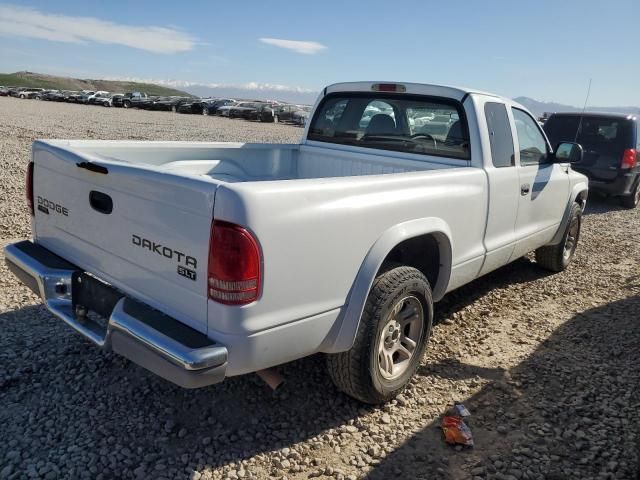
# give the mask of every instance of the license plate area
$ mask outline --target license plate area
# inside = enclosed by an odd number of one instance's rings
[[[93,312],[105,319],[109,318],[116,304],[124,295],[110,285],[85,272],[75,272],[72,277],[72,303],[75,312],[78,306],[85,307],[88,311]]]

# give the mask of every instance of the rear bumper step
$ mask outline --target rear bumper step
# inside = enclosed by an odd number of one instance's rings
[[[4,249],[6,264],[13,273],[42,299],[47,309],[78,332],[101,348],[114,351],[158,375],[184,388],[196,388],[220,382],[225,378],[227,363],[227,348],[179,321],[129,297],[110,286],[86,274],[80,269],[41,246],[28,240],[8,245]],[[77,298],[94,298],[97,311],[104,315],[106,322],[102,322],[91,314],[85,315],[83,311],[93,312],[92,305],[76,305]],[[79,295],[82,281],[92,284],[90,295]],[[108,317],[104,312],[105,305],[110,305]]]
[[[619,173],[615,178],[606,181],[592,178],[589,172],[579,172],[586,175],[589,179],[589,188],[599,192],[615,196],[622,195],[629,195],[632,191],[636,181],[640,174],[632,171],[632,172]]]

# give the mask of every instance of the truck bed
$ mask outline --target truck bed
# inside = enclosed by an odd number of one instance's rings
[[[135,165],[145,169],[191,177],[204,177],[228,183],[339,177],[401,173],[451,167],[446,160],[439,162],[408,158],[406,154],[387,152],[383,155],[355,153],[340,149],[294,144],[252,144],[230,143],[174,142],[48,141],[48,145],[61,147],[91,161]]]
[[[37,243],[126,294],[215,339],[229,343],[264,330],[285,319],[302,320],[323,312],[323,322],[314,322],[314,328],[329,328],[347,295],[365,254],[390,225],[436,214],[443,216],[452,228],[474,231],[454,244],[456,259],[466,265],[460,271],[460,279],[478,268],[475,262],[482,253],[481,232],[486,213],[486,179],[482,170],[469,167],[467,162],[389,152],[365,153],[316,145],[246,144],[232,143],[73,141],[56,140],[34,142],[34,182],[37,201],[33,236]],[[250,227],[259,240],[264,260],[262,300],[242,308],[230,308],[207,299],[207,273],[212,220],[216,219]],[[256,362],[241,348],[229,354],[234,366],[228,374],[240,374]],[[321,265],[333,265],[338,283],[311,282]],[[114,207],[107,211],[91,200],[96,193],[110,199]],[[336,263],[329,253],[340,251],[349,260]],[[299,342],[300,352],[319,348]],[[458,270],[453,270],[451,281],[455,283]],[[292,296],[300,300],[293,306],[289,300]],[[459,210],[467,212],[467,217],[456,215]],[[322,241],[323,249],[313,247]],[[241,351],[245,357],[233,358]],[[457,211],[448,208],[457,203]]]

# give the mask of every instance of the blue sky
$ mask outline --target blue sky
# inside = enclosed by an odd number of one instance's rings
[[[0,2],[0,72],[27,70],[88,78],[131,78],[183,81],[207,84],[268,84],[315,91],[332,82],[359,80],[397,80],[470,86],[512,97],[524,95],[540,100],[582,105],[589,78],[593,79],[590,104],[597,106],[640,105],[639,0],[487,1],[327,1],[316,2],[278,0],[233,2],[173,0],[88,2],[75,0]]]

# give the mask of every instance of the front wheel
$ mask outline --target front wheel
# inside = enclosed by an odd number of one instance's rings
[[[124,101],[122,104],[123,108],[127,109],[131,107],[131,103],[128,101]]]
[[[537,263],[544,268],[556,272],[560,272],[566,269],[574,256],[578,242],[580,233],[582,217],[582,209],[577,203],[573,203],[568,223],[561,242],[556,245],[549,245],[538,248],[535,252],[535,258]]]
[[[349,351],[327,355],[328,371],[334,383],[341,391],[365,403],[376,404],[388,401],[402,391],[409,382],[418,367],[424,353],[431,330],[433,318],[433,303],[430,285],[424,275],[415,268],[400,266],[384,272],[377,277],[369,294],[358,328],[353,346]]]

